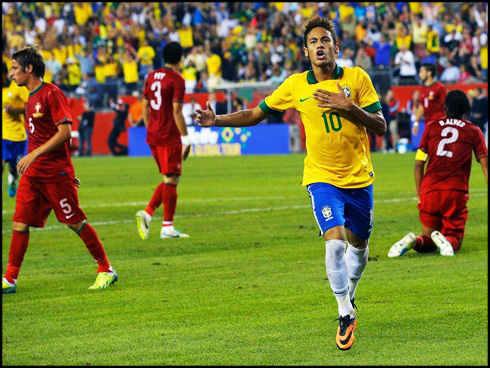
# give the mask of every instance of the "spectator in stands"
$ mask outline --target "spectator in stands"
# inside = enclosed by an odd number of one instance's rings
[[[421,59],[426,55],[425,50],[426,52],[427,36],[429,29],[427,24],[425,20],[423,19],[421,14],[419,15],[412,14],[412,33],[413,53],[416,58]]]
[[[222,65],[221,70],[222,68],[222,81],[228,83],[234,82],[236,78],[237,70],[237,64],[233,59],[232,55],[230,51],[226,51],[223,56]],[[264,45],[260,44],[258,45],[262,45],[262,50]]]
[[[417,72],[415,64],[415,59],[414,55],[411,51],[406,48],[405,44],[402,44],[400,51],[396,54],[394,63],[396,65],[400,65],[400,82],[403,84],[416,84],[416,76]]]
[[[122,62],[122,67],[124,78],[126,94],[130,94],[138,88],[139,75],[138,70],[138,63],[139,59],[135,50],[128,43],[125,47],[125,51],[120,58]]]
[[[386,34],[382,34],[379,41],[373,42],[372,44],[376,51],[374,62],[375,65],[382,68],[390,66],[390,56],[392,44],[388,39]]]
[[[95,63],[95,62],[92,55],[90,50],[86,47],[83,47],[80,53],[76,54],[75,57],[78,61],[80,65],[80,68],[82,75],[88,75],[94,71]]]
[[[418,89],[413,91],[411,99],[407,102],[406,108],[407,114],[408,112],[410,116],[410,120],[412,123],[416,121],[417,115],[416,115],[418,107],[419,107],[420,103],[420,92]]]
[[[182,109],[182,113],[184,117],[187,126],[197,126],[196,116],[197,116],[195,112],[196,109],[202,109],[201,105],[198,103],[196,98],[195,97],[191,97],[189,102],[184,104]]]
[[[448,60],[448,64],[447,66],[442,73],[440,79],[441,82],[446,83],[456,83],[458,80],[460,75],[460,71],[458,67],[455,65],[453,65],[453,63],[451,59]]]
[[[212,51],[210,46],[211,45],[207,44],[205,53],[207,57],[206,61],[208,78],[207,83],[209,89],[213,89],[218,86],[221,80],[221,57],[216,53]]]
[[[110,107],[117,113],[113,121],[113,126],[108,138],[108,145],[111,152],[114,156],[124,155],[128,155],[128,147],[122,144],[117,141],[121,133],[125,131],[126,128],[125,123],[128,117],[129,109],[129,104],[123,102],[122,99],[118,99],[116,104],[112,99],[109,101]]]
[[[336,62],[338,66],[343,67],[350,67],[354,66],[354,63],[352,59],[352,53],[351,49],[347,48],[345,48],[341,54],[342,54],[340,58],[336,59]]]
[[[388,114],[389,116],[388,120],[384,119],[387,123],[391,138],[391,144],[394,149],[397,145],[398,139],[398,120],[397,118],[400,105],[400,101],[396,98],[392,89],[389,89],[386,94],[386,102],[389,106],[389,110]]]
[[[92,135],[94,127],[95,115],[94,106],[86,102],[84,105],[85,110],[81,116],[79,123],[79,140],[80,144],[79,151],[79,156],[92,156]]]
[[[430,54],[436,58],[438,58],[440,54],[440,37],[439,33],[436,28],[430,25],[426,28],[428,29],[426,37],[427,37],[427,41],[426,48]]]
[[[372,67],[372,61],[371,57],[367,54],[365,42],[361,42],[361,44],[357,51],[356,57],[355,60],[355,65],[360,67],[366,71],[367,73]]]
[[[210,92],[209,95],[209,102],[213,110],[218,114],[218,111],[220,111],[220,114],[224,114],[228,113],[227,105],[225,102],[217,101],[216,95],[214,92]]]
[[[97,108],[102,106],[102,90],[100,86],[95,77],[95,73],[93,72],[88,74],[86,83],[85,90],[86,95],[85,96],[89,105]]]
[[[53,53],[50,53],[50,58],[45,62],[46,66],[46,71],[45,75],[43,79],[45,82],[50,83],[54,81],[59,79],[59,75],[62,68],[62,64],[56,59]]]
[[[139,76],[141,80],[145,80],[148,73],[152,71],[153,60],[156,54],[153,47],[149,45],[148,39],[144,38],[143,43],[139,48],[137,52],[137,56],[139,57],[140,63]]]
[[[469,120],[476,125],[485,133],[487,128],[488,120],[488,99],[483,88],[478,87],[473,90],[469,91],[474,93],[472,101],[472,107],[471,116]]]
[[[387,91],[380,94],[378,93],[380,104],[382,108],[382,112],[385,120],[388,126],[392,119],[392,117],[390,114],[390,107],[387,101],[387,97],[389,97]],[[391,138],[391,134],[390,129],[387,129],[383,137],[383,153],[387,153],[387,152],[391,153],[395,152]]]
[[[195,92],[195,89],[198,81],[197,74],[197,70],[194,66],[194,62],[193,60],[189,60],[187,64],[188,65],[185,65],[182,71],[182,76],[185,80],[185,93],[189,94]]]

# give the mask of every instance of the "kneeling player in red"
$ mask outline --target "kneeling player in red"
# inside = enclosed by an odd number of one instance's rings
[[[469,197],[468,188],[473,152],[481,165],[485,178],[488,184],[488,152],[482,131],[476,126],[466,119],[472,111],[466,94],[458,89],[448,93],[445,102],[446,116],[426,125],[416,157],[415,172],[415,180],[418,200],[419,218],[422,225],[422,234],[418,237],[411,233],[392,245],[387,257],[397,257],[402,255],[412,248],[420,253],[425,253],[439,250],[440,254],[446,256],[453,256],[461,247],[463,240],[468,212],[466,204]],[[428,158],[429,162],[424,175],[424,168]]]
[[[26,119],[29,131],[28,154],[19,161],[17,167],[18,173],[22,175],[17,192],[15,212],[13,218],[13,231],[7,267],[2,283],[2,294],[15,293],[17,289],[17,279],[29,242],[29,227],[44,227],[49,215],[53,209],[59,222],[64,223],[79,235],[98,265],[98,275],[95,282],[89,289],[103,289],[117,281],[118,276],[110,264],[103,247],[93,227],[86,222],[87,217],[79,206],[78,193],[79,181],[76,177],[70,154],[71,125],[72,119],[66,96],[58,87],[42,80],[45,72],[45,64],[43,58],[36,49],[29,47],[13,53],[10,77],[18,86],[26,86],[29,92],[29,97],[26,107]]]

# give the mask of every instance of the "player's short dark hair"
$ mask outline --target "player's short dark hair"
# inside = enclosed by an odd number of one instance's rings
[[[423,67],[427,70],[425,71],[431,72],[432,78],[435,78],[436,76],[436,68],[434,64],[428,63],[424,63],[420,66]]]
[[[337,36],[334,25],[333,21],[328,17],[322,18],[318,16],[313,16],[306,21],[304,25],[304,37],[303,35],[304,46],[307,47],[307,37],[311,30],[318,27],[321,27],[329,31],[330,31],[335,46],[337,43]]]
[[[33,72],[35,76],[39,78],[43,78],[45,73],[45,64],[44,59],[37,49],[32,47],[28,47],[18,51],[13,54],[12,59],[17,61],[20,65],[23,71],[25,72],[27,67],[31,64],[33,67]]]
[[[6,63],[4,62],[2,62],[2,73],[4,74],[8,74],[8,68]]]
[[[455,90],[448,92],[445,101],[446,116],[450,118],[464,119],[468,119],[471,113],[471,106],[467,97],[466,93],[460,90]]]
[[[169,64],[174,65],[179,63],[182,57],[183,53],[183,48],[180,43],[176,42],[168,42],[164,47],[162,51],[162,56],[165,62]]]

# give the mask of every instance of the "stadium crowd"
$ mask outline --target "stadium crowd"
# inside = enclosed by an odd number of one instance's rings
[[[109,106],[109,99],[141,89],[144,79],[148,72],[162,66],[161,50],[168,41],[179,41],[184,48],[185,58],[181,72],[186,81],[186,92],[210,91],[223,82],[281,81],[290,74],[308,69],[309,65],[302,50],[302,22],[314,14],[333,17],[341,46],[341,52],[337,61],[340,66],[358,65],[368,71],[395,70],[398,83],[418,84],[417,67],[426,62],[435,63],[441,82],[467,82],[488,81],[488,49],[487,38],[488,3],[346,2],[292,3],[270,2],[210,2],[169,3],[117,2],[71,3],[3,2],[2,7],[2,41],[3,59],[9,67],[12,53],[26,46],[35,46],[41,49],[47,65],[45,81],[54,83],[71,96],[85,97],[95,107]]]

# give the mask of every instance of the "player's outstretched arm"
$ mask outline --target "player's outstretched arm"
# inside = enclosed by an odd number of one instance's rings
[[[208,100],[206,104],[207,110],[196,109],[196,119],[199,126],[206,127],[214,126],[225,127],[243,127],[256,125],[269,116],[261,110],[259,105],[252,109],[248,109],[228,114],[220,115],[216,115]]]

